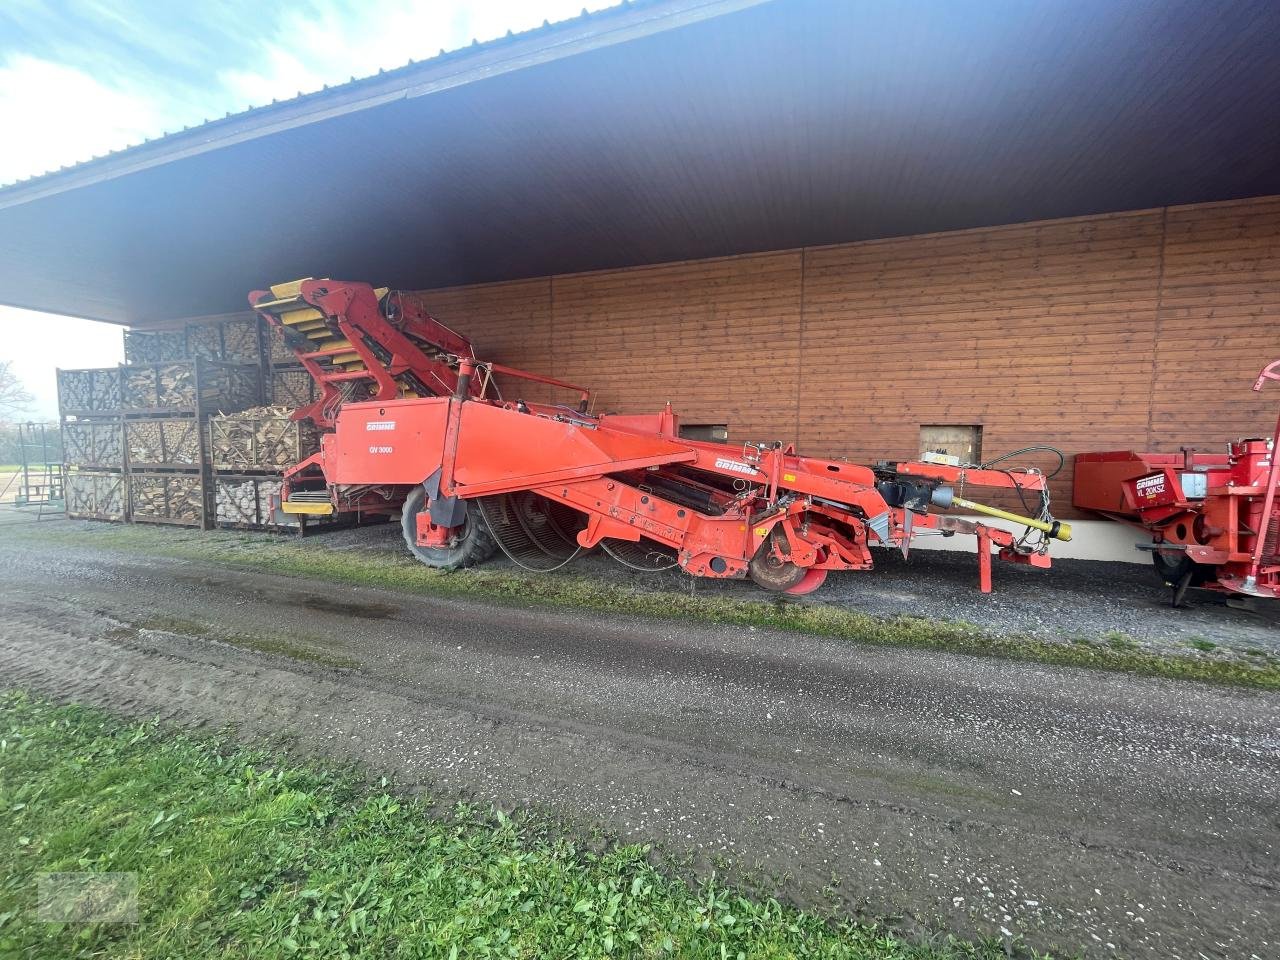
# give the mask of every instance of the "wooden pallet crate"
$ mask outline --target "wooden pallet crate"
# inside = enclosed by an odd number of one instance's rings
[[[209,421],[210,461],[215,470],[227,472],[265,471],[282,472],[319,451],[321,433],[310,420],[296,421],[290,419],[290,409],[285,407],[252,408],[239,413],[212,417]]]
[[[220,361],[225,359],[224,350],[222,324],[218,322],[188,324],[185,329],[186,338],[184,359],[202,359]]]
[[[62,425],[62,439],[63,461],[68,467],[120,469],[124,466],[124,454],[122,421],[118,419],[80,420],[65,421]]]
[[[279,498],[283,481],[280,476],[220,474],[214,476],[215,521],[218,526],[247,529],[282,530],[297,530],[300,524],[296,518],[284,520],[274,515],[274,507]]]
[[[128,479],[129,516],[132,522],[207,527],[210,518],[209,501],[209,486],[203,473],[168,473],[130,472]]]
[[[96,470],[74,470],[66,473],[64,480],[64,492],[67,516],[74,518],[106,520],[120,522],[126,519],[126,510],[128,503],[128,480],[123,472]]]
[[[305,368],[299,367],[273,368],[271,372],[270,392],[269,401],[276,406],[294,409],[304,407],[314,402],[319,396],[319,388]]]
[[[286,341],[282,327],[272,325],[267,329],[268,351],[268,359],[271,364],[294,364],[298,362],[296,354]]]
[[[122,377],[119,367],[82,369],[60,369],[56,371],[60,416],[81,418],[117,416],[120,412],[122,393]]]
[[[255,314],[227,319],[222,322],[223,352],[222,359],[231,362],[257,364],[261,363],[263,351],[263,323]]]
[[[207,429],[194,417],[132,419],[124,421],[124,435],[129,469],[201,469],[205,464],[205,457]]]
[[[235,411],[260,403],[261,393],[260,370],[257,366],[198,359],[180,362],[121,366],[121,410],[125,415],[188,413],[204,415],[222,411]]]
[[[140,330],[126,329],[123,334],[125,363],[132,364],[173,362],[187,359],[186,333],[183,329],[171,330]]]

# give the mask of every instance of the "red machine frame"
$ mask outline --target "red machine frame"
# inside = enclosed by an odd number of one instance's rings
[[[975,521],[930,511],[952,505],[952,483],[1044,494],[1046,479],[1035,470],[997,470],[914,461],[868,467],[837,460],[798,456],[792,446],[774,442],[739,446],[684,439],[671,407],[649,415],[589,414],[589,392],[568,383],[478,361],[465,338],[409,309],[399,315],[366,284],[303,281],[292,299],[255,292],[250,299],[271,323],[302,303],[321,311],[330,327],[353,346],[368,337],[387,346],[359,351],[379,392],[369,401],[344,403],[335,410],[321,401],[299,412],[333,425],[318,454],[294,468],[286,480],[285,507],[298,495],[325,490],[333,509],[405,509],[408,546],[423,560],[447,567],[471,561],[463,549],[480,523],[493,524],[484,506],[495,498],[536,496],[538,502],[572,510],[571,545],[576,549],[643,541],[674,552],[674,562],[694,576],[752,579],[767,588],[798,594],[817,589],[831,570],[870,569],[872,543],[906,551],[919,531],[974,535],[978,543],[980,590],[990,593],[992,549],[1007,561],[1047,568],[1049,539],[1070,539],[1070,528],[1046,515],[1026,518],[962,500],[965,507],[1020,522],[1029,529],[1022,536]],[[579,402],[573,407],[505,400],[488,395],[494,372],[575,391]],[[424,362],[414,355],[435,335],[455,348],[428,359],[449,371],[428,368],[438,395],[403,398],[404,371],[414,371],[416,385],[424,385]],[[537,540],[554,519],[545,507],[541,515],[522,519],[523,537]],[[303,355],[304,365],[325,375],[316,357]]]
[[[1225,453],[1206,454],[1184,446],[1179,454],[1120,451],[1081,454],[1076,457],[1074,504],[1149,531],[1154,542],[1137,546],[1152,549],[1158,571],[1174,589],[1174,604],[1180,606],[1190,586],[1233,594],[1270,598],[1280,597],[1280,515],[1276,493],[1280,478],[1280,466],[1273,454],[1280,441],[1280,417],[1271,439],[1243,439],[1229,443]],[[1252,386],[1260,392],[1268,381],[1280,379],[1279,359],[1265,366]]]

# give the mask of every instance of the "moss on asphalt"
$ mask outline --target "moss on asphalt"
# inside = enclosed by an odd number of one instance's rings
[[[335,550],[287,539],[229,531],[198,532],[141,526],[82,524],[73,527],[34,524],[7,528],[7,534],[45,544],[55,543],[212,563],[234,569],[316,578],[341,583],[524,605],[544,605],[729,625],[745,625],[826,636],[860,643],[928,648],[954,652],[1267,689],[1280,689],[1280,660],[1268,655],[1242,660],[1150,651],[1113,631],[1064,643],[1021,634],[997,634],[966,623],[907,616],[883,618],[831,605],[777,598],[752,600],[666,590],[642,590],[596,578],[567,575],[539,576],[511,570],[482,568],[452,572],[428,569],[409,557],[356,549]]]

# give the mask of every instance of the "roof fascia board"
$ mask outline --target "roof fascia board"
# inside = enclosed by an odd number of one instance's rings
[[[217,120],[23,183],[0,189],[0,210],[16,206],[240,143],[399,100],[414,98],[597,49],[604,48],[768,3],[776,0],[672,0],[666,3],[609,11],[553,25],[549,33],[536,30],[507,42],[482,44],[473,55],[461,56],[468,48],[447,55],[438,63],[427,62],[369,78]],[[411,84],[400,71],[416,75]]]

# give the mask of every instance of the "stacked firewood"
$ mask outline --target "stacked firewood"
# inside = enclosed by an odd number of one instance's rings
[[[162,331],[144,330],[125,330],[124,335],[124,351],[126,363],[131,364],[153,363],[179,361],[186,358],[186,336],[183,329]]]
[[[202,444],[200,426],[194,418],[167,418],[163,419],[143,419],[126,421],[125,430],[129,462],[132,467],[142,466],[197,467],[201,465]]]
[[[131,513],[135,520],[150,520],[175,523],[198,524],[203,521],[205,510],[203,477],[199,474],[158,474],[132,473],[129,479]]]
[[[319,396],[315,382],[306,369],[300,368],[273,369],[271,376],[271,400],[274,404],[291,409],[295,409],[309,405]]]
[[[123,405],[126,409],[141,410],[164,409],[185,410],[194,409],[197,401],[195,364],[186,362],[123,367]]]
[[[59,370],[57,375],[59,406],[64,416],[81,414],[98,415],[114,415],[120,406],[120,370],[113,368],[70,370]]]
[[[259,322],[256,316],[250,316],[225,320],[222,325],[223,345],[224,343],[223,359],[236,362],[258,364],[261,357],[261,334]]]
[[[62,428],[64,461],[68,466],[96,466],[120,468],[123,464],[122,429],[119,419],[104,420],[87,420],[65,421]]]
[[[194,358],[198,357],[213,360],[223,360],[223,343],[221,326],[215,322],[206,324],[191,324],[186,329],[186,358]]]
[[[210,419],[211,460],[216,469],[226,471],[284,471],[319,450],[319,433],[311,421],[294,421],[290,419],[292,408],[282,406],[263,406],[228,415],[220,415]]]
[[[96,471],[74,471],[67,474],[64,481],[64,493],[68,515],[75,517],[88,517],[113,520],[124,519],[124,493],[125,481],[122,474]]]
[[[218,476],[215,481],[215,513],[217,522],[221,524],[256,526],[275,525],[272,520],[272,499],[280,494],[282,483],[281,479],[268,477],[232,477]]]
[[[199,357],[211,360],[258,364],[261,358],[260,325],[255,315],[243,315],[197,322],[172,330],[125,330],[124,335],[124,351],[127,364],[161,363],[182,361]]]
[[[269,359],[272,364],[289,364],[297,362],[295,351],[286,341],[283,331],[280,327],[272,326],[269,330]]]

